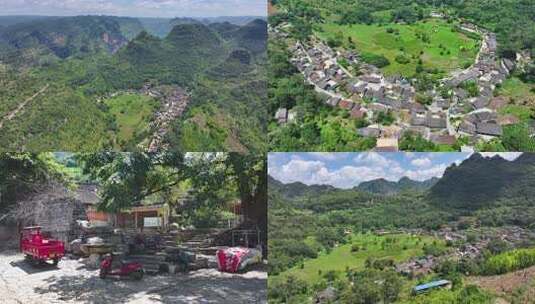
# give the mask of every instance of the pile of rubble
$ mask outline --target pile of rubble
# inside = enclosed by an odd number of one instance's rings
[[[98,267],[103,255],[110,253],[118,255],[121,260],[141,263],[146,273],[150,274],[171,273],[177,273],[207,268],[218,268],[216,257],[216,252],[221,249],[225,249],[229,246],[215,246],[215,239],[222,233],[221,229],[196,229],[164,233],[148,230],[141,234],[131,231],[102,227],[85,229],[82,237],[71,242],[72,253],[74,258],[79,258],[89,267],[94,269]]]

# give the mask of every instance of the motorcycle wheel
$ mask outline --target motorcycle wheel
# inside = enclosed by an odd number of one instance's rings
[[[105,270],[101,269],[100,268],[99,276],[101,279],[105,279],[107,274]]]
[[[137,270],[139,271],[135,271],[129,274],[130,278],[134,280],[141,280],[143,278],[144,272],[143,270]]]

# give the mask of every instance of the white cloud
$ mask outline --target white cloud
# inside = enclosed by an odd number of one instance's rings
[[[294,155],[286,158],[286,162],[269,162],[268,171],[271,176],[285,183],[287,183],[299,181],[308,185],[319,184],[325,184],[334,186],[340,188],[350,188],[356,186],[362,182],[382,178],[387,180],[396,181],[405,176],[411,179],[421,181],[429,179],[433,177],[441,177],[449,164],[438,164],[433,166],[432,161],[426,157],[412,160],[411,163],[415,163],[419,165],[414,169],[405,169],[398,161],[390,159],[378,153],[360,153],[352,159],[353,163],[333,168],[331,161],[332,156],[327,156],[323,154],[316,154],[311,158],[323,158],[324,160],[313,159],[309,160],[299,158]],[[346,156],[346,162],[352,160]]]
[[[390,160],[378,153],[372,152],[364,152],[362,153],[358,153],[358,155],[354,158],[354,162],[358,164],[375,165],[375,166],[386,167],[396,162]]]
[[[68,15],[99,14],[125,16],[170,17],[188,16],[193,17],[238,16],[266,16],[267,12],[267,0],[133,0],[129,1],[125,0],[0,0],[0,6],[2,10],[0,15],[13,15],[17,14],[30,15],[55,15],[59,16]]]
[[[416,158],[418,159],[413,159],[411,162],[412,165],[418,167],[429,167],[432,163],[432,161],[428,158]]]
[[[422,181],[427,180],[433,177],[442,177],[443,174],[447,167],[448,166],[444,164],[440,164],[432,167],[431,168],[415,170],[409,170],[405,171],[405,176],[406,176],[411,179],[414,180]]]
[[[483,156],[489,158],[498,155],[504,159],[511,161],[514,160],[519,157],[522,153],[520,152],[481,152],[480,154]]]
[[[293,159],[281,166],[269,166],[268,172],[273,177],[285,183],[289,183],[299,181],[308,185],[319,184],[323,184],[332,185],[339,188],[350,188],[355,186],[364,181],[380,178],[385,176],[385,172],[380,168],[368,166],[344,166],[338,169],[333,170],[329,170],[326,166],[324,162],[313,160],[297,160]]]
[[[332,161],[345,159],[349,154],[350,153],[335,152],[331,153],[327,152],[310,152],[306,154],[314,158],[322,160]]]
[[[312,184],[312,180],[317,180],[317,175],[321,170],[325,168],[324,163],[319,161],[308,161],[296,159],[293,159],[288,162],[280,166],[269,166],[268,170],[269,174],[283,182],[292,182],[299,181],[303,182],[307,184]]]

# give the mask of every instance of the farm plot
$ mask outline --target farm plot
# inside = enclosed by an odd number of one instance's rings
[[[423,21],[408,25],[395,23],[375,25],[356,24],[342,25],[331,23],[324,24],[318,34],[323,40],[336,39],[341,40],[343,47],[356,49],[363,57],[376,56],[384,56],[391,63],[382,69],[386,75],[400,74],[407,77],[413,76],[419,63],[426,69],[437,69],[444,73],[467,67],[473,63],[478,52],[480,41],[455,30],[454,24],[450,24],[445,21],[432,19]]]

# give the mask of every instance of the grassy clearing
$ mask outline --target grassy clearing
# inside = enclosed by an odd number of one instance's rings
[[[355,269],[364,269],[366,259],[369,257],[380,259],[385,258],[390,258],[397,262],[406,260],[411,257],[423,255],[423,247],[425,243],[430,244],[435,240],[431,237],[425,236],[413,236],[405,234],[401,234],[381,236],[370,234],[357,234],[352,237],[351,241],[344,245],[339,246],[335,248],[329,253],[322,252],[316,259],[305,260],[303,268],[299,266],[290,269],[273,278],[281,278],[292,275],[309,283],[317,282],[321,278],[320,272],[325,273],[331,270],[338,271],[344,271],[348,268]],[[357,252],[351,252],[351,247],[355,244],[360,248]],[[394,239],[393,243],[386,243],[388,238]]]
[[[232,133],[231,131],[234,122],[232,117],[223,112],[219,112],[212,106],[200,106],[198,107],[192,107],[189,111],[189,118],[185,119],[181,124],[179,141],[181,146],[188,147],[188,151],[199,151],[224,149],[221,144],[230,138]]]
[[[518,103],[535,104],[535,84],[531,84],[523,82],[517,77],[511,77],[507,79],[497,91],[498,95],[510,98],[513,103]]]
[[[422,61],[423,67],[432,69],[436,68],[442,71],[447,72],[461,68],[473,63],[479,49],[480,42],[454,30],[454,24],[448,24],[445,20],[431,19],[409,25],[392,23],[383,25],[367,25],[363,24],[341,25],[330,23],[324,24],[318,34],[322,39],[334,38],[340,31],[344,37],[343,41],[344,47],[348,47],[352,44],[362,55],[368,53],[385,56],[391,64],[382,69],[386,75],[399,74],[406,76],[412,76],[415,72],[419,57]],[[404,64],[396,61],[397,56],[401,56],[411,61]],[[424,36],[428,38],[426,43],[420,38]],[[387,32],[388,28],[392,33]],[[352,42],[349,41],[349,36]]]
[[[514,115],[523,121],[530,121],[535,114],[534,105],[535,107],[535,84],[531,84],[523,82],[518,77],[511,77],[506,80],[496,92],[496,95],[509,99],[510,103],[498,111],[502,114],[510,114]]]
[[[158,108],[158,102],[152,98],[148,96],[132,94],[123,94],[104,101],[109,108],[109,112],[115,117],[116,125],[118,130],[117,137],[117,141],[120,143],[126,143],[131,141],[136,138],[137,135],[148,130],[150,121],[154,111]]]
[[[498,111],[502,114],[511,114],[517,117],[522,121],[529,121],[534,114],[535,116],[535,110],[532,108],[527,106],[517,105],[508,105],[502,108]]]

